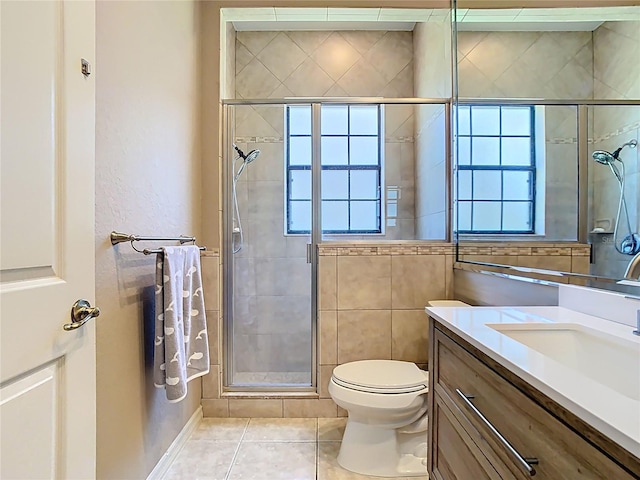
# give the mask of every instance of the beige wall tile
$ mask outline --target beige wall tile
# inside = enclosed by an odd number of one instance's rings
[[[219,281],[218,277],[219,267],[219,257],[207,256],[201,257],[202,280],[206,310],[218,311],[220,310],[219,303],[220,294],[219,289]]]
[[[204,417],[219,417],[224,418],[229,417],[229,404],[227,399],[203,399],[201,402],[203,409],[203,413]]]
[[[336,263],[337,261],[335,256],[320,256],[319,261],[319,310],[332,310],[337,308],[337,268]]]
[[[417,256],[395,256],[391,257],[392,271],[392,309],[417,309],[424,308],[429,300],[445,298],[445,255],[419,255]]]
[[[342,409],[344,408],[338,406],[337,408],[338,412],[337,416],[340,417],[348,417],[348,412],[346,409]]]
[[[207,311],[206,314],[207,327],[209,347],[210,365],[221,365],[221,351],[220,347],[221,343],[220,332],[222,331],[220,327],[220,316],[218,311]]]
[[[572,256],[571,261],[571,271],[575,273],[590,274],[590,257],[586,256]]]
[[[321,365],[337,363],[337,312],[333,311],[321,311],[319,315],[319,328],[320,332],[319,353],[319,362]]]
[[[253,417],[258,418],[278,418],[283,416],[283,401],[280,399],[229,399],[229,416],[237,418]]]
[[[328,387],[330,380],[332,376],[333,370],[337,365],[320,365],[318,371],[318,393],[320,396],[320,398],[331,398],[331,395],[329,394]]]
[[[445,298],[448,299],[453,298],[454,294],[454,275],[453,266],[455,259],[455,255],[445,255]]]
[[[316,417],[320,418],[335,417],[337,416],[337,405],[330,399],[284,399],[284,417],[289,418],[309,418]]]
[[[206,375],[202,377],[202,395],[203,399],[216,399],[220,398],[221,374],[221,370],[220,365],[210,365],[210,372]]]
[[[391,305],[391,256],[346,256],[337,258],[338,298],[338,310],[357,309],[389,309]]]
[[[555,256],[551,255],[549,256],[518,256],[518,266],[522,266],[526,267],[569,272],[571,271],[572,263],[572,256]]]
[[[394,310],[392,313],[392,359],[412,362],[417,363],[428,363],[428,317],[424,310]]]
[[[391,359],[391,310],[359,310],[357,311],[338,311],[338,364],[359,360],[372,359]]]

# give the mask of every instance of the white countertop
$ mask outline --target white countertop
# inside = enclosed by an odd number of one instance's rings
[[[633,328],[597,317],[560,307],[426,307],[426,312],[452,331],[574,414],[635,455],[640,458],[640,402],[590,378],[578,369],[571,368],[491,328],[488,324],[560,323],[572,323],[581,325],[638,345],[638,361],[640,365],[640,337],[631,334]],[[624,371],[626,365],[619,365],[620,371]]]

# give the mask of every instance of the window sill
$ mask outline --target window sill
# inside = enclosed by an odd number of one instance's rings
[[[548,237],[543,234],[488,234],[484,235],[480,234],[459,234],[458,239],[462,241],[485,241],[489,242],[502,241],[538,241],[546,239]],[[553,240],[553,242],[563,242],[560,240]]]

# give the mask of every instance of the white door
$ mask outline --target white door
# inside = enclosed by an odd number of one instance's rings
[[[95,322],[95,318],[75,330],[65,331],[62,326],[70,322],[70,309],[80,297],[94,303],[94,140],[95,88],[94,75],[84,76],[81,70],[81,58],[94,64],[95,46],[95,6],[93,1],[31,0],[0,0],[1,45],[0,124],[0,313],[0,479],[38,479],[42,478],[95,479]]]

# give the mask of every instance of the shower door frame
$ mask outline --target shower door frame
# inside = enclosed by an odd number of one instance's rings
[[[323,105],[337,104],[396,105],[411,104],[415,105],[430,104],[441,105],[445,108],[446,136],[446,199],[447,204],[451,205],[453,188],[453,178],[451,170],[452,110],[453,98],[422,98],[418,97],[398,98],[370,97],[301,97],[295,98],[252,99],[221,99],[222,107],[222,245],[221,259],[223,263],[222,282],[223,348],[223,387],[225,392],[263,392],[275,394],[279,392],[296,392],[304,395],[317,392],[318,324],[318,248],[323,242],[321,214],[321,109]],[[312,210],[311,243],[307,245],[307,262],[311,264],[311,342],[312,346],[311,367],[311,386],[270,386],[266,385],[246,386],[232,385],[233,367],[233,265],[230,261],[233,257],[233,241],[232,226],[231,175],[233,132],[233,106],[258,106],[273,105],[310,105],[312,109],[312,156],[311,160],[312,186],[311,206]],[[451,241],[452,231],[452,209],[446,208],[445,217],[447,237],[444,241]],[[354,240],[354,244],[368,241]]]
[[[222,100],[222,143],[223,147],[222,164],[222,181],[223,203],[222,220],[223,224],[222,243],[223,248],[222,257],[223,264],[222,301],[224,350],[223,357],[223,386],[225,391],[234,392],[289,392],[312,393],[317,391],[317,367],[318,285],[318,248],[322,235],[321,231],[320,170],[320,112],[321,104],[310,99],[282,99],[244,99]],[[234,370],[233,337],[234,274],[233,269],[233,232],[233,216],[231,212],[231,188],[232,176],[231,167],[234,120],[233,107],[239,106],[268,105],[281,105],[285,108],[292,104],[312,105],[312,144],[311,167],[312,176],[311,201],[311,241],[307,246],[307,261],[311,266],[311,367],[311,385],[289,386],[270,385],[240,386],[232,384]]]

